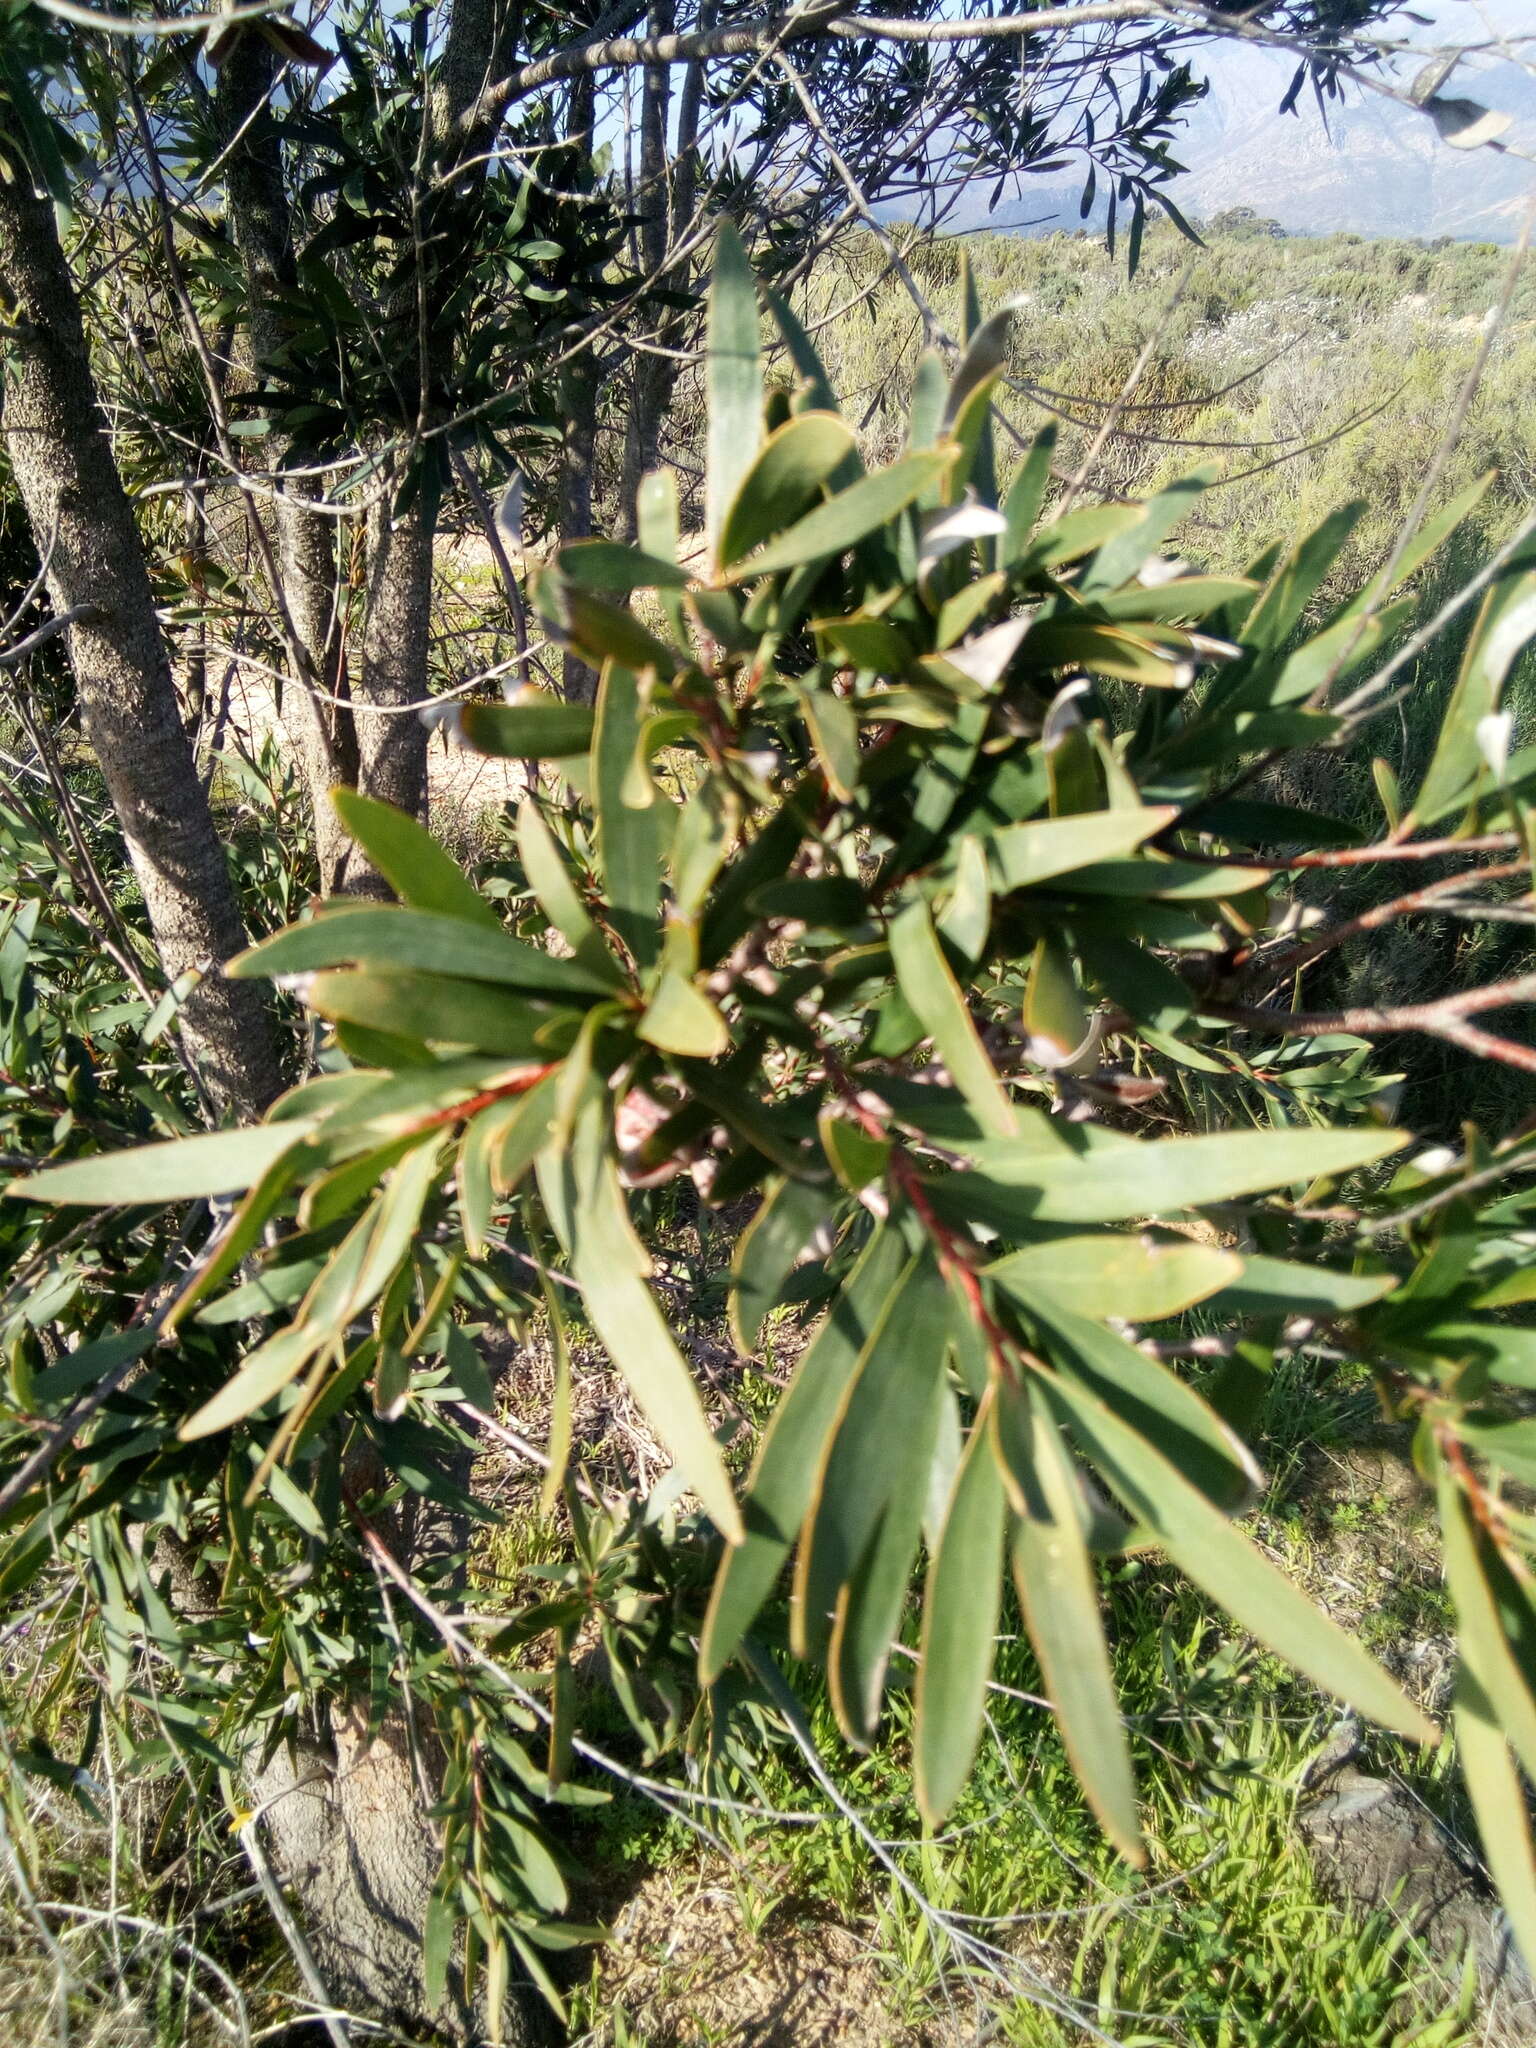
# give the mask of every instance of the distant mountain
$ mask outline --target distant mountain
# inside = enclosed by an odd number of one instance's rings
[[[1177,204],[1204,217],[1234,205],[1248,205],[1293,232],[1325,233],[1349,229],[1365,234],[1512,241],[1536,181],[1536,164],[1486,148],[1464,151],[1446,145],[1428,118],[1378,95],[1364,93],[1320,112],[1314,99],[1303,99],[1293,116],[1275,112],[1288,72],[1264,59],[1221,77],[1190,125],[1177,152],[1190,171],[1172,187]],[[1536,85],[1517,64],[1505,63],[1484,70],[1460,69],[1447,90],[1513,115],[1504,141],[1536,153]]]
[[[1372,236],[1513,241],[1536,183],[1536,163],[1490,149],[1458,150],[1443,142],[1429,118],[1380,95],[1355,91],[1320,111],[1314,98],[1304,96],[1294,114],[1277,113],[1292,72],[1289,61],[1270,52],[1231,46],[1211,65],[1211,91],[1175,142],[1174,154],[1189,168],[1169,189],[1185,215],[1208,218],[1230,207],[1247,206],[1293,233],[1353,231]],[[1025,179],[1021,194],[993,206],[990,193],[969,193],[948,225],[1041,233],[1079,226],[1079,187]],[[1506,62],[1458,68],[1446,91],[1512,115],[1504,142],[1536,157],[1536,82],[1518,65]],[[1103,225],[1103,205],[1094,208],[1093,224]]]

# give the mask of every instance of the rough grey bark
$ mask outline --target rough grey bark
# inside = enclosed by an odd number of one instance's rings
[[[444,2009],[428,2010],[422,1986],[422,1928],[441,1858],[425,1791],[416,1778],[405,1727],[391,1723],[370,1738],[361,1715],[338,1714],[327,1736],[299,1747],[280,1749],[251,1782],[278,1874],[302,1901],[306,1936],[330,1995],[340,2004],[417,2034],[435,2028],[459,2042],[482,2042],[490,2033],[485,2007],[467,2001],[458,1971],[451,1971]],[[549,2014],[531,1987],[514,1988],[500,2017],[500,2038],[507,2048],[537,2048],[553,2038]]]
[[[674,290],[686,282],[686,266],[678,264],[677,252],[690,228],[697,195],[697,138],[703,98],[704,66],[697,60],[688,67],[678,105],[675,142],[668,156],[670,90],[668,69],[661,66],[646,72],[641,121],[641,249],[647,273]],[[634,354],[630,407],[626,426],[620,508],[630,539],[636,538],[636,499],[641,480],[660,462],[660,435],[678,379],[678,363],[672,354]],[[656,337],[662,351],[680,349],[686,337],[685,319],[676,314],[661,322]],[[675,0],[655,0],[650,31],[654,35],[671,33],[675,26]],[[710,10],[701,8],[700,26],[708,26]]]
[[[335,523],[285,495],[275,504],[276,556],[301,670],[284,695],[283,720],[293,739],[311,811],[322,895],[342,888],[352,847],[329,801],[330,789],[357,781],[357,742],[349,708],[325,701],[341,694]],[[259,372],[275,355],[282,337],[277,316],[278,294],[297,279],[291,213],[284,183],[280,142],[269,101],[278,62],[272,46],[257,33],[236,37],[222,63],[215,95],[216,116],[229,153],[225,179],[231,230],[247,279],[247,339],[253,368]],[[273,443],[273,460],[280,470],[290,451]]]
[[[389,802],[417,817],[425,814],[428,727],[416,713],[389,709],[417,703],[428,694],[434,527],[420,493],[405,512],[394,517],[388,494],[376,504],[369,518],[369,570],[360,680],[354,707],[358,739],[359,787],[367,794]],[[364,893],[375,893],[367,882],[358,882]]]
[[[592,531],[593,473],[596,455],[598,398],[602,379],[602,368],[590,344],[566,363],[560,378],[560,404],[564,425],[558,483],[557,530],[561,544],[588,537]],[[571,82],[568,135],[591,154],[595,121],[595,80],[588,74]],[[562,692],[568,700],[587,703],[595,702],[598,680],[596,670],[568,651],[562,661]]]
[[[189,1042],[212,1095],[244,1115],[258,1114],[279,1090],[280,1078],[263,998],[256,984],[227,982],[216,970],[247,940],[231,879],[185,733],[133,514],[106,437],[78,304],[50,204],[17,181],[0,185],[0,281],[11,331],[1,427],[55,611],[91,608],[69,629],[69,651],[88,739],[96,753],[144,898],[161,961],[172,978],[194,968],[209,970],[183,1013]]]
[[[332,2002],[415,2035],[435,2032],[467,2047],[491,2034],[484,2002],[467,2000],[460,1974],[451,1969],[444,2007],[428,2008],[423,1980],[423,1931],[427,1904],[441,1865],[440,1844],[429,1814],[440,1759],[427,1727],[411,1731],[398,1716],[370,1735],[362,1709],[334,1707],[325,1725],[278,1747],[265,1762],[248,1755],[244,1778],[279,1880],[297,1901],[302,1934]],[[220,1583],[186,1544],[165,1531],[155,1545],[151,1569],[176,1612],[189,1623],[218,1610]],[[504,2048],[544,2048],[554,2037],[548,2008],[531,1986],[514,1980],[499,2021]]]

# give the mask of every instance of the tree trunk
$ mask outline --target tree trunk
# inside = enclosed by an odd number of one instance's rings
[[[69,630],[69,650],[85,726],[126,841],[164,968],[171,979],[197,967],[205,976],[183,1011],[189,1044],[212,1095],[245,1116],[255,1115],[277,1094],[280,1078],[263,997],[256,984],[228,982],[217,969],[247,941],[235,893],[182,723],[139,537],[100,415],[79,308],[49,201],[36,198],[19,179],[0,185],[0,280],[11,325],[11,365],[0,422],[55,612],[84,611]]]
[[[302,1901],[305,1934],[327,1988],[336,2003],[417,2034],[437,2028],[457,2042],[480,2042],[491,2035],[483,2002],[467,2000],[458,1970],[451,1970],[443,2008],[433,2012],[426,2005],[422,1977],[423,1931],[427,1904],[442,1858],[427,1810],[434,1788],[418,1783],[404,1726],[390,1723],[370,1738],[362,1714],[335,1715],[331,1730],[319,1741],[279,1750],[251,1784],[279,1876]],[[551,2017],[536,1991],[514,1986],[500,2016],[500,2040],[509,2048],[536,2048],[554,2038]]]
[[[335,522],[282,495],[276,504],[277,562],[301,671],[284,694],[283,720],[294,744],[311,811],[322,896],[341,889],[352,846],[329,801],[332,787],[356,781],[358,747],[349,707],[326,701],[340,694],[340,637]],[[291,215],[284,183],[280,141],[269,102],[278,63],[272,46],[258,32],[238,35],[223,58],[215,94],[216,116],[229,153],[225,176],[231,228],[246,276],[247,334],[252,369],[260,374],[275,355],[281,339],[280,294],[296,283]],[[279,470],[291,451],[274,442],[271,453]]]
[[[444,2005],[429,2009],[422,1975],[426,1909],[442,1860],[430,1812],[441,1762],[428,1727],[417,1726],[415,1743],[402,1719],[393,1717],[370,1737],[364,1710],[332,1707],[326,1725],[279,1747],[263,1765],[247,1760],[246,1785],[280,1881],[298,1900],[301,1930],[330,1999],[340,2007],[412,2033],[436,2033],[460,2044],[478,2044],[490,2034],[483,1998],[468,2000],[459,1970],[450,1969]],[[219,1580],[183,1540],[164,1530],[154,1547],[151,1570],[174,1610],[189,1625],[217,1610],[221,1597]],[[513,1981],[499,2019],[504,2048],[543,2048],[555,2037],[548,2007],[530,1985]]]
[[[389,802],[417,817],[425,818],[428,727],[417,711],[394,708],[419,703],[428,693],[434,528],[420,492],[400,516],[394,517],[388,491],[370,514],[367,607],[360,684],[354,708],[359,748],[359,786],[366,794]],[[365,893],[376,893],[369,884],[359,883]]]

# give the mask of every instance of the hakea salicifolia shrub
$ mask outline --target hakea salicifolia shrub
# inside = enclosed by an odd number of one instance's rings
[[[236,1604],[282,1552],[252,1526],[322,1533],[333,1578],[374,1514],[421,1491],[457,1498],[431,1445],[495,1398],[465,1319],[547,1314],[559,1366],[548,1440],[556,1500],[571,1441],[566,1329],[600,1344],[674,1462],[693,1558],[716,1546],[707,1610],[679,1620],[708,1698],[763,1672],[764,1606],[784,1582],[793,1653],[823,1664],[846,1739],[874,1741],[892,1652],[922,1573],[913,1746],[918,1804],[937,1824],[962,1790],[976,1747],[1007,1578],[1091,1807],[1128,1858],[1143,1855],[1135,1783],[1099,1610],[1098,1561],[1133,1548],[1161,1550],[1242,1627],[1336,1698],[1415,1741],[1438,1733],[1387,1672],[1241,1530],[1261,1478],[1242,1431],[1256,1420],[1277,1350],[1315,1341],[1368,1367],[1438,1496],[1461,1650],[1454,1708],[1466,1778],[1522,1943],[1536,1960],[1536,1888],[1518,1771],[1536,1768],[1536,1625],[1528,1560],[1536,1531],[1505,1483],[1536,1478],[1536,1431],[1516,1392],[1535,1383],[1529,1131],[1467,1132],[1437,1159],[1388,1120],[1371,1034],[1414,1028],[1529,1068],[1526,1049],[1473,1019],[1531,990],[1472,991],[1404,1015],[1313,1016],[1290,1007],[1301,967],[1336,943],[1326,911],[1299,925],[1289,883],[1378,860],[1390,875],[1429,842],[1526,868],[1533,762],[1498,743],[1501,685],[1536,623],[1529,551],[1488,577],[1426,774],[1411,793],[1384,782],[1380,826],[1269,801],[1254,770],[1338,740],[1339,704],[1413,612],[1402,586],[1470,507],[1475,492],[1400,548],[1393,575],[1318,618],[1313,602],[1359,508],[1260,558],[1246,577],[1199,574],[1164,549],[1211,479],[1198,474],[1139,504],[1058,494],[1047,428],[997,504],[991,412],[1009,321],[970,310],[957,369],[922,358],[905,452],[871,472],[805,332],[777,300],[768,309],[789,373],[765,390],[758,296],[738,244],[724,233],[709,308],[706,560],[682,568],[677,487],[666,472],[644,480],[634,547],[596,538],[561,548],[535,591],[551,633],[602,674],[592,708],[538,693],[462,711],[467,744],[546,767],[517,814],[514,883],[496,908],[417,823],[353,793],[335,801],[398,904],[328,903],[230,965],[292,988],[326,1031],[317,1067],[257,1126],[43,1166],[11,1191],[38,1204],[209,1204],[137,1372],[91,1420],[126,1432],[105,1482],[95,1438],[59,1430],[82,1381],[26,1388],[22,1434],[52,1444],[46,1474],[14,1505],[35,1559],[107,1514],[198,1528]],[[813,1329],[740,1484],[651,1277],[657,1186],[682,1170],[741,1227],[730,1273],[729,1328],[743,1355],[788,1303]],[[522,1935],[556,1896],[527,1814],[503,1834],[544,1883],[474,1888],[484,1774],[443,1908]],[[310,1645],[261,1696],[275,1725],[305,1687],[360,1680]],[[562,1658],[600,1575],[587,1508],[555,1629]],[[501,1769],[524,1803],[563,1778],[559,1678],[550,1759]],[[365,1498],[345,1485],[365,1440],[376,1470]],[[403,1597],[392,1624],[432,1631]],[[237,1353],[207,1337],[255,1330]]]

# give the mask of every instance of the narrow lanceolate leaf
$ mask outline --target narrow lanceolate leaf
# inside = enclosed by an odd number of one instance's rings
[[[1012,1147],[1005,1141],[982,1141],[966,1148],[979,1174],[994,1186],[1018,1189],[1018,1218],[1039,1223],[1103,1223],[1168,1214],[1357,1169],[1390,1156],[1409,1142],[1405,1134],[1374,1128],[1327,1130],[1296,1128],[1229,1132],[1142,1142],[1100,1151],[1042,1153],[1030,1139]]]
[[[726,581],[742,582],[843,553],[881,527],[944,475],[951,459],[948,450],[915,453],[856,482],[812,510],[763,549],[732,566]]]
[[[877,1229],[833,1303],[773,1413],[756,1453],[743,1508],[746,1538],[720,1562],[701,1639],[700,1670],[703,1683],[713,1684],[735,1653],[771,1589],[803,1519],[825,1448],[849,1383],[889,1303],[905,1260],[896,1232]]]
[[[999,1386],[999,1440],[1010,1497],[1018,1517],[1010,1547],[1013,1573],[1029,1635],[1036,1651],[1049,1698],[1073,1768],[1106,1833],[1125,1856],[1139,1867],[1145,1861],[1133,1771],[1102,1621],[1098,1591],[1070,1457],[1053,1422],[1026,1389]]]
[[[670,559],[662,559],[632,547],[600,537],[573,542],[561,548],[557,558],[560,571],[570,580],[602,595],[627,596],[639,589],[684,589],[690,580],[687,572]]]
[[[1389,1294],[1398,1283],[1394,1273],[1350,1274],[1316,1266],[1245,1253],[1240,1276],[1222,1286],[1215,1303],[1223,1315],[1239,1318],[1261,1315],[1304,1316],[1330,1318],[1348,1314]],[[1143,1319],[1151,1320],[1151,1311],[1143,1311]]]
[[[564,858],[534,799],[525,797],[517,812],[517,844],[525,875],[544,914],[569,945],[583,970],[609,986],[621,986],[624,978],[585,907]]]
[[[834,412],[807,412],[788,420],[770,436],[741,480],[734,500],[728,509],[720,539],[720,561],[729,567],[794,523],[814,505],[821,490],[856,446],[854,431]]]
[[[10,1181],[6,1191],[11,1196],[46,1202],[95,1206],[154,1204],[224,1195],[248,1189],[315,1128],[312,1120],[296,1120],[237,1130],[216,1132],[77,1160]]]
[[[1536,1853],[1532,1844],[1526,1791],[1499,1723],[1497,1709],[1465,1666],[1457,1678],[1454,1719],[1459,1763],[1476,1816],[1486,1860],[1527,1969],[1536,1971]]]
[[[926,904],[915,898],[893,919],[888,934],[898,985],[946,1064],[953,1081],[984,1128],[1004,1139],[1016,1129],[1015,1113],[982,1044],[959,987],[939,945]]]
[[[1007,1508],[989,1393],[978,1410],[953,1488],[940,1542],[927,1578],[916,1701],[914,1752],[918,1803],[925,1822],[934,1827],[948,1814],[969,1776],[983,1729],[986,1687],[992,1671],[1001,1598],[1002,1547]]]
[[[262,1344],[223,1388],[183,1423],[178,1433],[184,1441],[195,1440],[233,1427],[257,1411],[292,1381],[310,1361],[317,1347],[309,1333],[297,1324]]]
[[[901,1442],[921,1429],[931,1407],[933,1385],[944,1377],[951,1309],[944,1283],[930,1257],[914,1260],[862,1355],[816,1478],[814,1498],[797,1558],[790,1613],[791,1640],[798,1656],[821,1656],[827,1645],[838,1600],[865,1558],[897,1481],[895,1462],[885,1454],[872,1455],[872,1444]]]
[[[631,671],[611,663],[604,671],[599,696],[594,758],[599,847],[613,927],[639,966],[654,962],[661,942],[658,927],[664,830],[675,822],[676,810],[649,789],[650,802],[634,803],[643,721],[638,682]],[[649,784],[649,769],[639,769],[644,783]]]
[[[1517,657],[1536,634],[1536,569],[1508,578],[1489,591],[1471,634],[1454,691],[1441,722],[1438,744],[1412,809],[1412,818],[1421,825],[1435,822],[1469,793],[1483,759],[1478,732],[1479,724],[1498,710],[1505,680]]]
[[[494,906],[477,891],[457,863],[419,822],[394,806],[343,786],[331,790],[331,803],[342,824],[405,905],[501,930]]]
[[[1174,807],[1158,806],[1035,820],[1001,829],[987,843],[997,886],[1006,890],[1027,888],[1093,864],[1128,854],[1170,825],[1178,813]]]
[[[1172,1316],[1241,1279],[1244,1261],[1233,1252],[1181,1238],[1160,1240],[1143,1234],[1098,1233],[1044,1239],[996,1260],[986,1270],[991,1281],[1026,1309],[1041,1291],[1083,1315],[1137,1322]]]
[[[1187,1381],[1112,1330],[1067,1306],[1047,1289],[1036,1294],[1031,1310],[1053,1365],[1103,1400],[1113,1413],[1154,1444],[1187,1481],[1225,1512],[1238,1512],[1258,1496],[1263,1476],[1245,1444]]]
[[[892,1441],[888,1453],[894,1478],[873,1542],[840,1595],[826,1661],[834,1714],[847,1740],[857,1748],[870,1749],[877,1731],[886,1672],[899,1631],[922,1530],[945,1405],[951,1398],[945,1379],[940,1374],[932,1381],[927,1408],[917,1419],[917,1426]]]
[[[386,971],[411,970],[542,992],[606,992],[613,982],[577,961],[559,959],[499,928],[494,932],[470,925],[465,919],[398,905],[376,905],[365,908],[340,908],[283,930],[233,959],[225,971],[235,979],[289,976],[352,965]]]
[[[544,702],[535,698],[512,705],[466,704],[461,712],[461,729],[470,746],[484,755],[511,758],[567,758],[587,753],[593,739],[593,713],[589,706],[563,703],[551,698]]]
[[[827,1216],[835,1191],[811,1182],[782,1177],[772,1182],[754,1217],[739,1240],[731,1262],[732,1278],[729,1312],[732,1336],[740,1352],[755,1353],[762,1328],[797,1260]]]
[[[728,1543],[740,1542],[743,1528],[730,1480],[688,1364],[680,1353],[646,1280],[651,1264],[632,1227],[616,1170],[605,1148],[600,1108],[595,1102],[582,1112],[564,1171],[571,1178],[571,1214],[574,1231],[572,1266],[590,1319],[614,1363],[689,1484]]]
[[[305,1001],[318,1015],[426,1042],[469,1047],[515,1059],[535,1060],[548,1051],[538,1034],[561,1013],[518,990],[498,988],[485,982],[417,973],[335,972],[315,974],[305,988]]]
[[[708,311],[706,350],[707,431],[706,534],[712,561],[721,562],[720,545],[739,485],[756,457],[761,437],[762,389],[758,300],[753,272],[735,227],[727,221],[719,229]]]
[[[779,329],[789,355],[802,382],[804,399],[809,409],[837,412],[837,398],[822,361],[809,336],[787,302],[771,290],[766,296],[769,309]]]
[[[1054,1415],[1069,1428],[1118,1495],[1156,1537],[1176,1564],[1259,1640],[1325,1689],[1372,1719],[1412,1739],[1433,1743],[1437,1732],[1368,1653],[1319,1609],[1193,1486],[1155,1446],[1088,1391],[1063,1376],[1041,1377],[1036,1384]]]
[[[1036,435],[1007,494],[1003,507],[1007,527],[999,549],[1004,567],[1012,567],[1024,554],[1032,536],[1050,481],[1050,469],[1057,436],[1054,424],[1049,424]]]
[[[1446,1460],[1438,1458],[1437,1491],[1446,1580],[1455,1606],[1458,1625],[1458,1649],[1463,1667],[1495,1710],[1498,1725],[1528,1772],[1536,1776],[1536,1701],[1510,1646],[1491,1579],[1508,1571],[1479,1534],[1465,1496]]]

